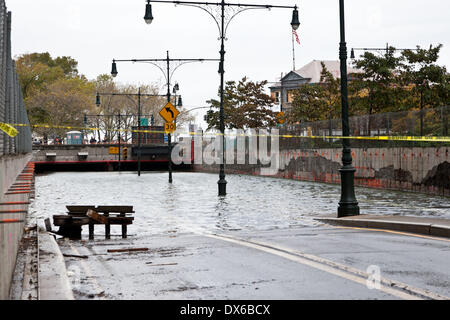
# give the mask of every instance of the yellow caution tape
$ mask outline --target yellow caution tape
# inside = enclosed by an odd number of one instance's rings
[[[281,138],[291,138],[314,139],[342,139],[365,140],[390,141],[399,141],[422,142],[450,142],[450,137],[446,136],[441,137],[431,136],[325,136],[327,135],[319,136],[314,136],[310,135],[306,136],[298,135],[277,135]],[[95,131],[102,130],[99,128],[79,127],[50,125],[43,124],[29,125],[34,128],[52,128],[57,129]],[[156,130],[148,130],[114,129],[109,131],[142,133],[165,133],[164,129],[160,131]],[[24,124],[12,124],[0,123],[0,128],[8,134],[3,127],[3,125],[7,128],[12,129],[15,133],[14,137],[19,132],[12,126],[19,127],[24,127],[28,125]],[[214,135],[218,136],[222,136],[222,133],[208,133],[204,136],[210,136]],[[246,134],[235,134],[226,134],[226,136],[246,136]],[[187,133],[191,135],[200,135],[203,133],[191,132]],[[266,134],[268,135],[256,135],[259,136],[265,136],[269,137],[274,135]]]
[[[13,137],[14,137],[19,133],[18,130],[9,124],[0,122],[0,130],[4,131],[8,136]]]

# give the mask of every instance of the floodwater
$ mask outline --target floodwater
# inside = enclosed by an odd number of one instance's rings
[[[217,197],[217,186],[218,174],[179,172],[173,174],[173,185],[168,184],[168,172],[143,172],[139,178],[135,172],[64,172],[36,176],[36,200],[30,208],[38,218],[51,217],[55,214],[66,214],[66,205],[133,205],[135,212],[135,220],[129,232],[140,237],[150,234],[197,230],[209,232],[241,230],[265,230],[318,225],[312,218],[318,216],[335,215],[340,197],[340,186],[275,178],[238,175],[227,175],[227,197]],[[363,188],[356,188],[356,193],[362,214],[391,215],[405,215],[450,218],[450,198],[419,194]],[[102,228],[96,228],[96,233],[103,233]],[[121,233],[119,227],[115,233]]]

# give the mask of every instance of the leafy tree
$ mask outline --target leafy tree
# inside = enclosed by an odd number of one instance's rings
[[[330,108],[325,100],[326,94],[326,89],[320,84],[306,84],[300,86],[299,89],[295,90],[291,109],[287,117],[288,123],[295,123],[304,121],[309,122],[322,120],[326,118]]]
[[[440,66],[436,64],[442,44],[434,47],[431,45],[429,49],[421,49],[419,45],[416,50],[403,50],[402,57],[406,60],[407,64],[402,65],[401,79],[405,85],[412,84],[412,88],[410,91],[410,104],[417,106],[420,111],[420,135],[423,135],[423,109],[429,107],[435,107],[449,103],[448,84],[449,77],[445,67]]]
[[[17,70],[25,101],[30,95],[45,89],[47,85],[61,78],[73,78],[78,76],[77,61],[70,57],[58,57],[53,59],[48,52],[44,53],[37,53],[25,54],[18,57],[16,62]]]
[[[356,68],[362,70],[362,73],[356,74],[356,78],[353,82],[353,88],[359,92],[363,91],[367,94],[360,94],[359,97],[362,98],[357,105],[362,109],[364,114],[370,114],[386,111],[394,104],[395,100],[396,71],[400,64],[402,59],[394,56],[395,48],[389,47],[385,55],[379,56],[369,52],[365,52],[361,59],[354,62]]]
[[[340,79],[336,79],[328,69],[322,61],[321,63],[322,68],[320,81],[325,90],[324,95],[324,100],[326,104],[330,107],[330,117],[333,118],[340,117],[341,104],[340,85]]]
[[[94,87],[84,76],[78,74],[77,65],[77,61],[70,57],[62,57],[52,58],[48,52],[44,53],[37,53],[25,54],[18,57],[16,63],[19,80],[22,90],[30,121],[33,124],[45,124],[53,126],[82,126],[83,122],[83,113],[85,113],[90,109],[89,98],[94,94]],[[49,134],[56,135],[61,135],[68,130],[63,129],[45,128],[41,127],[33,130],[44,135],[45,140]]]
[[[296,123],[302,121],[311,122],[339,117],[341,101],[340,96],[340,80],[335,78],[322,62],[321,64],[322,68],[320,80],[320,84],[309,84],[301,85],[294,93],[294,97],[291,111],[288,115],[288,123]]]
[[[225,127],[231,129],[265,128],[276,126],[276,113],[269,109],[273,106],[273,101],[271,97],[264,93],[264,87],[268,81],[255,82],[249,81],[247,77],[243,77],[237,84],[235,81],[227,81],[224,92],[224,113]],[[207,101],[211,108],[207,113],[205,120],[208,124],[207,130],[214,128],[219,129],[219,117],[220,101],[212,99]]]
[[[394,56],[395,48],[389,47],[384,55],[380,56],[369,52],[365,52],[360,60],[355,60],[354,64],[356,68],[362,70],[362,73],[356,74],[354,79],[351,83],[350,87],[352,109],[361,114],[366,114],[370,115],[381,112],[392,111],[393,106],[398,105],[399,92],[402,91],[402,87],[398,85],[396,71],[401,64],[402,58]],[[371,128],[371,117],[369,117],[369,124],[368,133],[370,136]]]
[[[61,78],[47,85],[46,90],[39,91],[28,98],[27,106],[31,124],[46,124],[52,126],[68,126],[83,127],[83,115],[89,112],[92,107],[91,101],[94,94],[94,88],[93,84],[83,77],[79,77],[69,79]],[[54,135],[61,136],[67,129],[46,128],[36,128],[35,130],[45,136],[50,135]]]

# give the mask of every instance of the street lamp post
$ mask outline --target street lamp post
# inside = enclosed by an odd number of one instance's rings
[[[118,118],[118,170],[120,173],[121,169],[121,115],[119,111]]]
[[[97,93],[96,98],[96,105],[100,107],[101,101],[100,96],[124,96],[128,97],[133,96],[138,96],[138,102],[137,106],[138,110],[138,130],[137,134],[138,140],[138,176],[142,175],[141,174],[141,141],[140,137],[141,133],[141,96],[146,96],[153,97],[162,96],[155,94],[141,94],[141,88],[139,88],[137,94],[129,93]],[[113,62],[112,72],[111,72],[114,77],[117,75],[117,68],[115,62]],[[119,172],[120,170],[120,160],[119,162]],[[119,124],[120,122],[120,114],[119,116]],[[120,129],[119,131],[119,138],[120,136]],[[120,150],[119,151],[119,158],[120,156]],[[118,148],[120,149],[120,144]]]
[[[111,75],[115,78],[118,74],[117,69],[117,62],[130,62],[149,63],[156,66],[161,70],[164,75],[166,79],[167,91],[167,102],[169,103],[171,99],[170,85],[172,76],[176,69],[182,65],[189,63],[197,62],[212,61],[217,61],[217,59],[174,59],[169,57],[169,51],[167,51],[167,55],[165,59],[137,59],[119,60],[113,59]],[[172,177],[171,144],[171,135],[169,132],[168,137],[168,160],[169,182],[171,184],[173,180]],[[146,16],[151,14],[151,6],[150,10],[146,9]],[[177,64],[175,67],[171,68],[171,62]],[[141,156],[139,151],[138,158]]]
[[[182,98],[181,95],[178,95],[177,97],[177,92],[179,91],[179,87],[178,83],[176,83],[173,88],[174,100],[174,104],[177,108],[178,106],[181,110],[182,105],[183,106],[182,102]],[[174,121],[175,126],[176,128],[177,121],[176,117]],[[176,141],[177,138],[175,134],[174,140]]]
[[[222,138],[221,140],[222,144],[220,150],[220,168],[218,186],[218,192],[219,196],[224,196],[226,195],[225,164],[225,155],[224,151],[225,141],[224,104],[224,78],[225,47],[226,34],[229,24],[233,18],[241,12],[253,9],[262,9],[285,8],[294,9],[292,19],[291,25],[294,30],[298,29],[300,22],[299,22],[297,6],[280,6],[272,5],[250,4],[245,4],[229,3],[223,0],[219,3],[184,1],[175,1],[147,0],[144,19],[147,24],[151,24],[154,18],[152,12],[151,2],[158,3],[162,3],[182,5],[200,8],[209,14],[215,21],[219,30],[221,44],[220,47],[220,62],[219,66],[220,80],[220,118],[219,127]],[[216,7],[220,6],[220,13],[214,12],[211,7]],[[231,11],[231,14],[226,14],[227,10]]]
[[[342,157],[343,167],[339,170],[341,175],[341,197],[338,209],[338,217],[359,215],[359,207],[355,196],[354,185],[354,174],[356,170],[352,165],[352,153],[350,147],[350,142],[348,138],[342,139],[343,147],[343,152]],[[342,131],[344,137],[350,137],[349,118],[348,91],[347,82],[347,49],[345,37],[345,19],[344,0],[340,0],[340,38],[341,36],[339,53],[340,61],[341,83],[342,122]]]

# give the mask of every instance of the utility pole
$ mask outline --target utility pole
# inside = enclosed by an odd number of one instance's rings
[[[195,59],[175,59],[169,57],[169,51],[167,51],[166,58],[162,59],[135,59],[119,60],[113,59],[111,75],[115,77],[118,75],[116,62],[120,62],[149,63],[159,68],[163,73],[166,79],[167,91],[166,97],[169,104],[171,98],[170,87],[171,80],[174,72],[180,66],[188,63],[210,61],[219,61],[216,59],[203,59],[199,58]],[[169,132],[168,137],[168,161],[169,183],[173,183],[172,175],[172,171],[171,150],[172,146],[171,139],[171,135]],[[140,151],[138,151],[138,171],[140,171]],[[171,66],[171,63],[175,63],[175,66]],[[139,131],[140,129],[140,118],[139,120]],[[140,101],[139,103],[139,110],[140,108]],[[138,141],[139,145],[140,145],[140,140]],[[139,98],[140,96],[140,90],[139,92]]]

